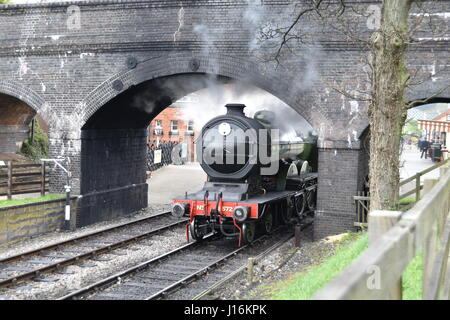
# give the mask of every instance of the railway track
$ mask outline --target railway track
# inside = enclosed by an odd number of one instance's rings
[[[212,236],[200,242],[192,242],[109,277],[60,298],[60,300],[80,299],[99,300],[138,300],[171,299],[181,291],[189,287],[189,283],[202,281],[207,277],[206,286],[213,286],[241,266],[247,257],[257,255],[263,252],[267,253],[288,240],[293,234],[286,235],[286,230],[283,226],[283,232],[280,227],[271,234],[261,236],[252,243],[236,249],[235,244],[235,239],[229,240]],[[205,284],[199,284],[186,295],[180,297],[184,299],[189,299],[201,292],[208,292],[208,288],[204,288]]]
[[[71,265],[83,263],[85,260],[104,261],[109,260],[101,257],[101,255],[107,253],[121,255],[117,250],[150,238],[165,231],[170,230],[185,224],[187,219],[175,220],[168,211],[159,214],[129,222],[64,241],[0,260],[0,288],[12,287],[31,279],[38,282],[49,282],[58,280],[53,278],[47,278],[43,275],[50,273],[56,273],[65,274],[65,268]]]

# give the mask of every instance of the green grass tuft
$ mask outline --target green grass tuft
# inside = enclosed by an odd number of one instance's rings
[[[64,198],[65,196],[66,195],[58,194],[50,194],[48,195],[36,198],[15,199],[9,200],[0,200],[0,207],[12,206],[26,204],[30,203],[46,201],[51,200]]]
[[[416,202],[415,201],[415,197],[408,197],[398,200],[397,204],[400,205],[406,205],[412,203]]]

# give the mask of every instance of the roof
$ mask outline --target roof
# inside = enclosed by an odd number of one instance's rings
[[[438,120],[443,117],[445,117],[450,114],[450,109],[448,109],[448,110],[435,117],[433,120]],[[445,121],[444,119],[443,121]]]
[[[408,110],[407,115],[407,119],[424,120],[432,120],[443,115],[441,113],[450,111],[450,104],[444,103],[437,103],[435,104],[430,104],[417,107]]]

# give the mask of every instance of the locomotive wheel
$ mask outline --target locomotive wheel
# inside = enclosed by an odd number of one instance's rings
[[[315,202],[316,194],[316,190],[315,189],[308,191],[306,198],[308,207],[308,208],[313,211],[316,207],[316,200]]]
[[[255,236],[255,224],[253,223],[244,223],[242,226],[243,237],[244,243],[248,243],[252,242]]]
[[[264,230],[267,234],[268,233],[272,230],[273,224],[273,216],[271,212],[267,212],[264,216],[263,218],[263,222]]]
[[[305,198],[304,194],[301,194],[296,197],[295,198],[295,209],[296,213],[299,218],[302,217],[303,213],[305,209]]]
[[[200,230],[200,226],[198,220],[196,219],[194,219],[189,226],[190,234],[193,240],[197,241],[201,241],[203,239],[204,235],[204,233]]]

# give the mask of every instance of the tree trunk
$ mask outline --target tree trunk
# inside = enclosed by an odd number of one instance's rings
[[[407,109],[403,97],[405,87],[409,76],[406,66],[406,52],[409,39],[408,32],[408,15],[413,0],[383,0],[382,18],[380,30],[372,36],[372,59],[373,68],[372,91],[372,101],[369,107],[369,115],[371,135],[370,144],[370,198],[371,210],[382,210],[393,208],[398,199],[399,187],[400,140],[401,132],[406,116]]]

